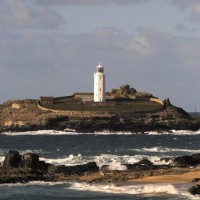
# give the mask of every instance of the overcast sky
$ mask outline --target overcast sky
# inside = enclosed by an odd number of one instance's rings
[[[200,0],[0,0],[0,103],[12,99],[37,98],[44,95],[57,96],[65,96],[77,92],[93,92],[93,74],[99,62],[104,66],[106,75],[106,88],[108,92],[113,88],[117,88],[123,84],[128,84],[140,91],[149,92],[162,99],[169,98],[174,105],[181,107],[188,111],[194,111],[195,105],[200,112]]]

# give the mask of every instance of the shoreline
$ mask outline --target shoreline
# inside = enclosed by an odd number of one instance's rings
[[[141,178],[129,180],[128,181],[132,183],[166,183],[173,184],[186,183],[190,183],[196,185],[191,181],[197,177],[200,177],[200,171],[195,171],[193,172],[188,172],[183,174],[175,175],[167,175],[153,176],[149,176]]]
[[[200,180],[200,154],[194,154],[190,156],[183,156],[172,158],[170,165],[155,165],[147,159],[143,159],[137,163],[131,164],[122,164],[127,169],[122,171],[109,169],[109,165],[104,165],[100,168],[95,162],[89,162],[85,164],[72,166],[56,165],[39,160],[39,155],[34,153],[25,153],[21,156],[18,151],[10,150],[6,155],[2,165],[0,165],[0,184],[11,183],[27,183],[33,181],[55,182],[66,181],[72,181],[80,183],[94,184],[103,184],[108,185],[112,184],[117,185],[127,183],[131,185],[138,184],[157,184],[161,183],[170,184],[180,184],[187,183],[193,186],[189,189],[191,194],[200,194],[198,188],[199,187],[198,183]]]
[[[200,177],[200,167],[196,167],[193,169],[184,168],[180,169],[180,171],[187,171],[179,174],[175,174],[157,175],[146,175],[145,177],[137,178],[128,178],[124,180],[121,180],[113,181],[113,183],[125,183],[126,182],[130,184],[139,183],[137,184],[144,183],[144,184],[151,183],[162,183],[175,184],[186,183],[190,183],[193,185],[195,185],[195,183],[191,181],[198,177]],[[105,174],[101,171],[96,173],[84,175],[78,177],[78,181],[82,182],[93,183],[101,183],[105,182],[105,184],[110,182],[111,183],[110,181],[106,179]],[[128,174],[130,172],[123,171],[122,173],[124,172]],[[121,171],[119,171],[115,173],[121,173]],[[194,170],[195,171],[190,171],[190,170]]]

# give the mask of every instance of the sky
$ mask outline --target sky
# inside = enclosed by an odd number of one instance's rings
[[[127,84],[139,91],[148,92],[162,99],[169,98],[174,106],[181,107],[187,111],[200,111],[200,14],[200,0],[0,0],[0,103],[13,99],[23,99],[38,98],[42,96],[66,96],[78,92],[93,92],[93,81],[95,69],[99,62],[103,65],[106,76],[106,90],[110,91],[114,88],[118,88],[122,85]]]

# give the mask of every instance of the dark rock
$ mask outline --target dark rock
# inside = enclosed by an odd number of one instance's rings
[[[153,163],[147,159],[142,159],[144,160],[139,161],[137,164],[149,167],[153,166]]]
[[[163,102],[165,106],[167,106],[171,105],[171,103],[169,99],[168,97],[166,100],[165,98]]]
[[[160,158],[160,161],[169,162],[173,159],[169,157],[164,157],[166,158]]]
[[[200,178],[195,178],[191,181],[194,182],[199,182],[200,180]]]
[[[175,166],[180,167],[195,166],[199,164],[200,164],[200,154],[194,154],[191,156],[183,156],[177,157],[172,160],[172,165]]]
[[[10,150],[6,156],[5,157],[5,161],[4,159],[3,166],[5,167],[9,167],[14,168],[12,167],[16,168],[19,167],[19,166],[21,162],[22,158],[18,151]]]
[[[101,167],[101,171],[105,172],[108,171],[109,171],[109,165],[104,165]]]
[[[23,168],[29,168],[33,170],[38,170],[44,173],[46,173],[48,170],[48,168],[50,164],[48,164],[43,161],[39,161],[39,155],[32,153],[25,153],[22,157],[22,162],[21,160],[20,167]]]
[[[144,159],[136,163],[132,164],[125,164],[127,168],[127,170],[145,170],[152,169],[154,166],[152,162],[147,159]]]
[[[81,165],[71,166],[63,166],[65,165],[53,166],[54,165],[49,166],[48,171],[50,173],[64,173],[62,174],[66,175],[81,174],[85,172],[95,172],[99,171],[99,167],[97,166],[95,162],[89,162],[89,163]]]
[[[191,194],[194,195],[200,195],[200,185],[195,185],[197,186],[193,186],[187,191]]]
[[[32,181],[54,181],[65,180],[69,177],[67,176],[75,175],[79,175],[85,173],[97,172],[99,171],[99,167],[97,166],[95,162],[90,162],[86,164],[82,165],[70,166],[59,165],[61,166],[55,166],[52,164],[45,163],[44,161],[39,161],[39,157],[37,154],[31,153],[26,153],[22,156],[16,151],[9,151],[5,158],[4,165],[0,167],[0,183],[12,183],[23,182],[21,183]]]
[[[39,161],[39,156],[37,154],[31,153],[26,153],[22,156],[22,160],[20,164],[20,167],[25,168],[30,168],[36,170],[38,169]]]

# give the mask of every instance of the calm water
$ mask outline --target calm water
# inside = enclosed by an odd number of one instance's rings
[[[100,167],[104,164],[110,164],[113,169],[121,169],[121,163],[134,163],[139,161],[144,158],[147,158],[156,164],[161,164],[160,157],[169,157],[181,155],[190,155],[194,153],[200,153],[200,132],[192,132],[182,131],[160,134],[155,132],[151,132],[147,134],[121,133],[114,134],[110,133],[84,134],[69,133],[50,131],[40,131],[34,132],[17,133],[17,135],[13,133],[5,133],[0,135],[0,162],[2,162],[6,153],[12,149],[17,150],[21,153],[29,152],[38,153],[43,161],[56,164],[73,165],[86,163],[90,161],[95,161]],[[43,200],[86,199],[95,199],[110,200],[114,199],[125,200],[140,199],[144,200],[149,199],[155,200],[160,199],[170,199],[174,200],[187,199],[200,199],[199,197],[194,197],[188,194],[187,191],[191,184],[179,184],[175,185],[169,184],[146,184],[124,185],[113,185],[115,184],[106,185],[98,184],[100,185],[67,182],[61,183],[51,183],[33,182],[28,184],[16,184],[0,185],[0,200],[7,199],[14,200]]]

